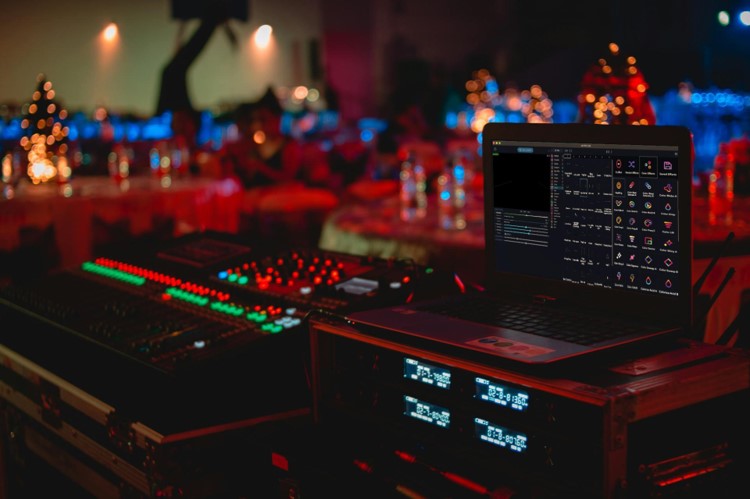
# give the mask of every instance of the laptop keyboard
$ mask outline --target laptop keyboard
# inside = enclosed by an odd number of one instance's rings
[[[416,306],[421,310],[484,324],[488,324],[582,345],[589,345],[642,332],[654,331],[654,328],[643,325],[626,325],[622,322],[611,318],[573,314],[540,305],[531,305],[516,303],[506,303],[479,297],[474,297],[470,299],[440,303],[434,303]]]

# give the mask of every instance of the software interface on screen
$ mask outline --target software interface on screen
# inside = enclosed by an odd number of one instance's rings
[[[679,288],[679,231],[677,171],[678,151],[676,146],[634,146],[594,144],[536,143],[492,141],[494,198],[493,229],[496,270],[607,288],[617,288],[677,297]]]

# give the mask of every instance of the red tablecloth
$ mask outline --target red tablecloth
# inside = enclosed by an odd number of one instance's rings
[[[54,183],[35,185],[23,182],[18,186],[12,199],[0,199],[0,251],[13,251],[20,247],[22,230],[32,228],[38,229],[53,228],[55,241],[60,255],[60,265],[65,266],[78,264],[92,257],[95,225],[124,225],[131,236],[137,236],[153,231],[158,220],[170,220],[175,235],[201,230],[236,232],[238,227],[241,187],[234,181],[190,177],[180,178],[134,177],[119,183],[107,177],[75,177],[70,184],[61,186]]]

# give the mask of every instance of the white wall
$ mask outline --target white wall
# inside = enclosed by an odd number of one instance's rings
[[[36,75],[42,71],[52,81],[59,100],[70,110],[90,111],[100,104],[118,111],[150,115],[155,111],[161,69],[173,53],[180,23],[170,19],[170,0],[70,0],[66,1],[40,0],[29,2],[4,0],[0,12],[0,103],[29,101],[35,87]],[[318,0],[251,0],[250,5],[250,20],[246,23],[231,21],[239,40],[239,48],[234,52],[223,32],[217,31],[189,72],[189,88],[194,106],[201,108],[254,99],[260,96],[269,84],[288,86],[315,83],[309,81],[307,47],[310,40],[320,38],[320,21]],[[252,33],[262,24],[270,24],[274,29],[272,42],[266,54],[260,54],[251,44]],[[101,31],[110,19],[119,25],[120,41],[107,49],[100,38]],[[185,40],[196,26],[195,21],[187,24],[184,33]],[[298,56],[293,55],[295,44],[299,46]]]

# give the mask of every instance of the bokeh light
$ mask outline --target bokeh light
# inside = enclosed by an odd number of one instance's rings
[[[114,22],[110,22],[104,29],[102,34],[103,39],[107,42],[112,42],[116,40],[118,36],[119,32],[118,26]]]
[[[256,31],[253,38],[255,46],[260,49],[264,49],[268,47],[270,43],[273,30],[271,26],[266,24],[259,27]]]

